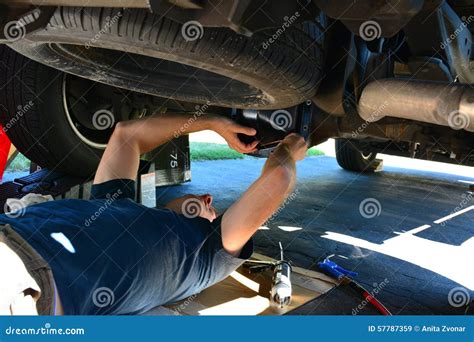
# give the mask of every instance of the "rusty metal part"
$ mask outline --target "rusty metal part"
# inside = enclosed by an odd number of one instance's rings
[[[471,69],[470,64],[472,45],[473,42],[472,35],[468,27],[468,23],[462,20],[454,10],[445,2],[437,11],[436,15],[438,19],[440,33],[442,40],[440,47],[446,51],[446,57],[447,63],[450,67],[452,74],[456,76],[463,83],[474,83],[474,74]]]
[[[343,117],[339,117],[329,114],[314,106],[312,114],[311,131],[309,140],[312,147],[332,138],[362,139],[369,138],[382,140],[386,140],[410,142],[418,136],[421,130],[421,127],[405,120],[388,118],[383,119],[375,123],[367,122],[354,113],[350,113]]]
[[[427,160],[433,160],[450,163],[474,166],[474,139],[469,139],[467,132],[453,130],[443,126],[422,123],[404,119],[386,117],[376,122],[368,122],[364,120],[353,111],[344,117],[336,117],[315,108],[311,127],[310,146],[315,146],[331,138],[349,139],[363,150],[379,152]]]
[[[369,122],[375,122],[386,116],[408,119],[450,127],[457,130],[463,129],[474,133],[474,90],[467,85],[422,81],[412,81],[397,79],[385,79],[370,83],[364,90],[359,102],[359,114],[361,118]]]
[[[180,23],[184,23],[191,20],[195,20],[205,27],[227,27],[240,34],[250,36],[254,33],[261,30],[273,28],[284,30],[289,23],[297,22],[311,21],[315,19],[320,11],[313,2],[307,1],[279,1],[279,2],[263,0],[228,0],[224,1],[204,0],[186,0],[186,2],[194,2],[200,6],[199,10],[184,10],[182,5],[178,7],[173,4],[174,1],[154,0],[149,0],[151,8],[153,12],[167,17]]]
[[[347,81],[354,69],[357,59],[357,53],[355,44],[351,34],[340,22],[336,21],[330,23],[325,33],[325,40],[327,45],[326,52],[327,50],[326,64],[324,68],[326,75],[321,81],[318,91],[312,100],[319,108],[328,113],[339,116],[345,116],[344,103],[344,93],[346,89]]]
[[[474,83],[474,74],[470,67],[470,62],[472,51],[472,43],[473,39],[470,29],[472,17],[461,16],[457,13],[469,13],[464,10],[464,12],[454,11],[448,2],[442,2],[441,6],[427,6],[408,23],[404,29],[409,49],[413,56],[435,58],[440,59],[448,69],[453,78],[458,78],[461,83]],[[412,71],[413,75],[421,77],[422,69],[426,69],[426,64],[421,64],[418,69]]]
[[[330,17],[342,21],[346,27],[354,33],[360,35],[365,31],[364,27],[372,29],[373,37],[392,37],[404,27],[406,23],[422,9],[424,4],[424,0],[328,0],[312,0]]]

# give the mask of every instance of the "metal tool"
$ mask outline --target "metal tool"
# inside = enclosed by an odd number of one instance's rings
[[[272,302],[280,306],[281,308],[285,305],[289,305],[291,302],[292,293],[291,274],[291,266],[289,262],[284,260],[284,255],[283,248],[281,242],[279,242],[280,250],[280,261],[276,263],[273,269],[272,287],[270,293]]]
[[[341,267],[334,262],[327,258],[322,262],[318,262],[318,267],[325,273],[339,280],[346,276],[354,277],[357,276],[357,273],[352,271],[347,270]]]
[[[262,272],[270,268],[273,270],[272,285],[270,292],[270,299],[272,303],[280,307],[280,308],[291,303],[292,294],[291,273],[292,267],[290,262],[284,259],[284,254],[281,242],[279,242],[280,250],[280,260],[274,262],[266,261],[260,261],[250,260],[246,262],[245,267],[249,268],[250,273]]]

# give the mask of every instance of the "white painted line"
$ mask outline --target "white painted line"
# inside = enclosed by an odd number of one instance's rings
[[[449,215],[434,221],[434,223],[438,224],[446,221],[451,219],[455,217],[463,214],[469,211],[474,209],[474,205],[471,206],[466,208]]]
[[[287,232],[291,232],[300,230],[304,229],[302,227],[286,226],[278,226],[278,228],[282,230]]]
[[[401,235],[411,234],[412,235],[416,234],[431,227],[431,225],[422,225],[422,226],[415,228],[411,230],[400,233],[396,232],[396,234]]]

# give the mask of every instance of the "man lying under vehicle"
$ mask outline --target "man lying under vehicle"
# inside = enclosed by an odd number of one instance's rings
[[[111,314],[141,314],[161,305],[176,302],[196,293],[222,280],[251,256],[253,248],[251,237],[264,222],[275,212],[291,191],[295,182],[295,162],[304,158],[307,148],[303,138],[295,134],[288,135],[267,159],[260,176],[222,216],[218,217],[212,203],[212,195],[189,195],[173,200],[163,208],[149,208],[135,203],[135,180],[141,155],[172,139],[176,131],[187,133],[210,129],[221,135],[233,149],[245,154],[254,150],[258,142],[244,144],[237,134],[256,135],[255,129],[242,126],[226,118],[213,115],[202,116],[189,126],[187,115],[163,114],[144,119],[120,123],[116,126],[101,160],[95,177],[90,200],[65,199],[38,204],[26,208],[22,215],[0,215],[0,314],[64,314],[68,315]],[[184,206],[191,201],[200,205],[199,217],[191,218],[183,214]]]

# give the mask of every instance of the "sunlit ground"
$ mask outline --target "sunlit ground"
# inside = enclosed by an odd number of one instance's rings
[[[402,168],[409,169],[433,172],[439,172],[474,178],[474,172],[472,167],[453,165],[455,164],[450,164],[420,160],[394,156],[383,154],[379,154],[376,158],[383,159],[384,165]],[[217,134],[211,131],[204,131],[197,133],[190,134],[190,141],[201,142],[221,143],[225,145],[225,140]],[[327,156],[335,157],[335,143],[334,139],[329,139],[328,141],[317,146],[317,149],[322,151]],[[470,181],[464,181],[468,183]]]
[[[378,154],[376,158],[382,159],[384,166],[388,166],[424,171],[435,172],[439,172],[473,178],[474,176],[474,171],[473,167],[454,165],[456,164],[451,164],[414,159],[383,154]],[[334,139],[329,139],[328,141],[317,146],[319,150],[323,151],[325,155],[335,157],[335,143]]]
[[[470,263],[474,258],[474,237],[471,237],[459,246],[439,242],[419,237],[415,235],[423,230],[429,229],[436,224],[441,224],[455,216],[451,215],[451,218],[445,217],[428,224],[407,231],[399,232],[395,232],[398,236],[386,240],[381,244],[372,243],[366,240],[343,234],[328,231],[322,237],[380,253],[406,261],[434,272],[454,281],[472,291],[474,290],[474,273],[469,271]],[[462,215],[474,210],[474,205],[456,213],[456,216]]]
[[[402,227],[401,231],[393,232],[398,235],[388,239],[379,244],[348,235],[328,231],[321,237],[380,253],[389,256],[414,264],[450,279],[470,290],[474,290],[474,273],[466,271],[468,260],[474,260],[474,236],[467,238],[461,245],[453,245],[424,238],[416,235],[421,232],[433,228],[449,229],[448,221],[463,216],[473,217],[474,211],[474,200],[467,190],[467,186],[474,183],[474,173],[472,167],[460,166],[450,164],[405,158],[383,154],[379,154],[377,158],[382,159],[385,167],[391,167],[430,172],[437,172],[459,176],[458,182],[466,184],[466,203],[452,212],[448,215],[442,216],[431,222],[427,222],[419,227]],[[191,135],[191,140],[205,142],[226,143],[220,137],[210,132],[203,132]],[[326,156],[335,157],[335,148],[334,140],[332,139],[316,147],[324,152]],[[291,233],[303,229],[302,227],[280,226],[277,228]],[[261,230],[268,230],[270,227],[262,227]]]
[[[448,221],[462,215],[473,215],[474,209],[474,200],[472,196],[468,201],[467,205],[455,212],[419,227],[410,229],[402,232],[397,232],[398,236],[386,240],[381,244],[375,244],[362,239],[332,232],[328,232],[322,237],[385,254],[414,264],[442,275],[473,291],[474,287],[474,272],[467,271],[469,260],[474,260],[474,237],[471,237],[458,246],[438,242],[416,236],[415,234],[438,225],[444,225]],[[376,157],[383,160],[384,166],[389,166],[407,169],[450,174],[460,176],[458,181],[467,185],[474,184],[474,171],[472,167],[413,159],[381,154]],[[324,151],[326,155],[335,157],[334,140],[331,140],[317,147]]]

